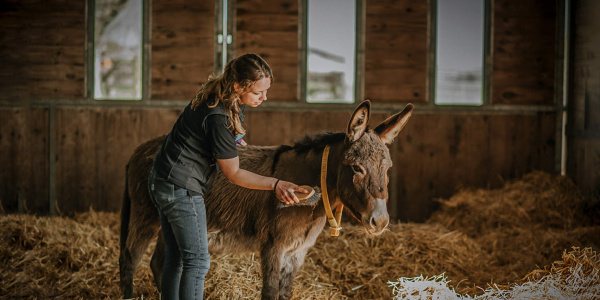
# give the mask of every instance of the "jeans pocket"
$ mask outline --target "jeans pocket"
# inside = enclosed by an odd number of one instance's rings
[[[153,192],[156,203],[159,207],[163,207],[168,204],[173,202],[175,198],[174,193],[175,187],[173,184],[158,178],[154,178],[154,182],[152,183],[151,188],[152,192]]]

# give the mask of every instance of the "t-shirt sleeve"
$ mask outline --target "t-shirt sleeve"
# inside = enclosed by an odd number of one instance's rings
[[[238,156],[238,152],[236,146],[235,137],[229,127],[228,119],[225,115],[214,114],[207,117],[205,125],[208,139],[212,150],[213,156],[217,159],[230,159]]]

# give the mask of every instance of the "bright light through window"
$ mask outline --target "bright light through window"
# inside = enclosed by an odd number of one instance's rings
[[[342,103],[354,103],[355,78],[356,16],[356,1],[350,0],[308,0],[307,51],[307,85],[306,96],[308,102],[317,103],[329,102]]]
[[[483,79],[484,69],[483,65],[484,45],[484,0],[438,0],[437,5],[437,19],[436,68],[436,83],[435,104],[456,104],[481,105],[483,97]]]
[[[142,96],[142,21],[142,0],[95,0],[94,70],[94,99],[139,100]]]

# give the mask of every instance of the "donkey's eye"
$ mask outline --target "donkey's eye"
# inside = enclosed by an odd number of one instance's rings
[[[352,165],[352,168],[355,173],[363,174],[364,173],[362,167],[361,167],[358,165]]]

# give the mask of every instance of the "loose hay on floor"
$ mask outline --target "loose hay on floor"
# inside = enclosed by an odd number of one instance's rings
[[[370,238],[364,235],[360,226],[345,224],[341,237],[330,237],[325,230],[307,256],[306,260],[295,281],[293,299],[391,299],[394,295],[388,281],[403,277],[430,277],[442,274],[449,280],[448,286],[461,295],[482,296],[484,289],[497,286],[504,291],[516,284],[524,283],[523,278],[533,270],[546,266],[559,259],[564,250],[576,246],[597,248],[600,227],[588,217],[586,205],[572,184],[561,177],[540,173],[533,173],[498,190],[464,190],[447,200],[442,200],[442,208],[425,224],[392,224],[387,232],[378,237]],[[119,214],[90,211],[70,218],[11,215],[0,217],[0,299],[10,298],[119,299],[118,258]],[[206,299],[257,299],[260,294],[260,256],[251,254],[213,255],[206,283]],[[135,296],[156,300],[157,294],[149,267],[149,249],[135,277]],[[539,276],[529,281],[535,283],[553,271],[538,270],[528,276]]]
[[[549,270],[536,270],[529,274],[521,283],[512,285],[506,288],[500,288],[496,286],[487,290],[483,295],[472,297],[468,295],[461,295],[455,292],[444,275],[428,277],[400,278],[396,281],[389,283],[393,290],[394,295],[393,299],[454,300],[466,299],[489,300],[499,299],[512,300],[562,300],[567,299],[590,300],[600,299],[600,257],[590,248],[583,249],[575,248],[570,252],[562,254],[562,261],[556,261]]]

